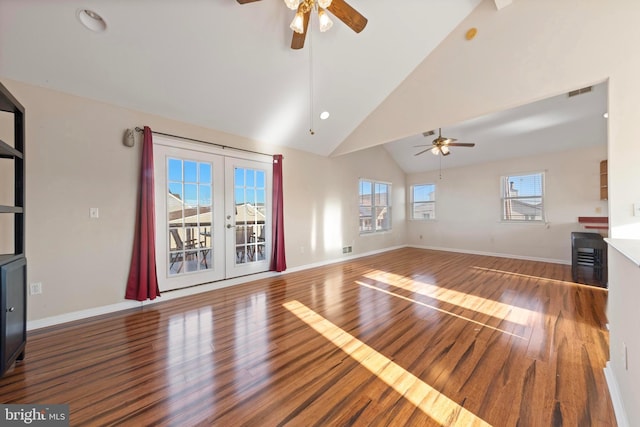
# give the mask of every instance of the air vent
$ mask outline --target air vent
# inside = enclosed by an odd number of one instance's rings
[[[591,92],[592,90],[592,86],[588,86],[583,88],[571,91],[568,93],[568,97],[572,97],[577,96],[582,94]]]
[[[426,137],[433,135],[435,135],[435,131],[433,130],[429,130],[431,131],[423,132],[423,136]]]

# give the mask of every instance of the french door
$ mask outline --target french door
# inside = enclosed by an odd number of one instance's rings
[[[264,271],[268,271],[271,246],[271,163],[262,159],[248,158],[243,159],[225,156],[215,148],[154,136],[155,193],[156,213],[156,255],[158,280],[161,291],[187,287]]]

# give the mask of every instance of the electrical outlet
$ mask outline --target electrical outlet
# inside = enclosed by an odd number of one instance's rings
[[[94,219],[98,219],[99,217],[99,209],[97,208],[90,208],[90,218]]]
[[[35,283],[31,283],[30,286],[30,295],[33,295],[42,294],[42,284],[41,282],[37,282]]]

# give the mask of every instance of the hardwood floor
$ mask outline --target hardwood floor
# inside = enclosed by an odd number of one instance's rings
[[[616,426],[615,419],[603,371],[608,355],[608,334],[605,324],[606,290],[572,284],[570,266],[408,248],[153,305],[140,309],[30,332],[25,360],[0,379],[0,403],[69,403],[72,425],[174,425],[265,426],[286,425],[333,426],[347,425],[568,426]]]

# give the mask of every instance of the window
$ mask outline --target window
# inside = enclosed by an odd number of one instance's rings
[[[418,219],[431,220],[435,219],[435,194],[436,184],[418,184],[411,186],[411,219]]]
[[[533,173],[535,174],[503,176],[501,180],[502,221],[506,221],[521,222],[544,221],[544,173]]]
[[[372,181],[373,180],[360,179],[359,184],[359,215],[360,233],[372,233],[391,230],[391,184]]]
[[[169,157],[167,161],[167,213],[169,238],[168,242],[169,256],[169,275],[183,274],[212,268],[211,249],[212,189],[212,164],[207,162],[192,161]]]

